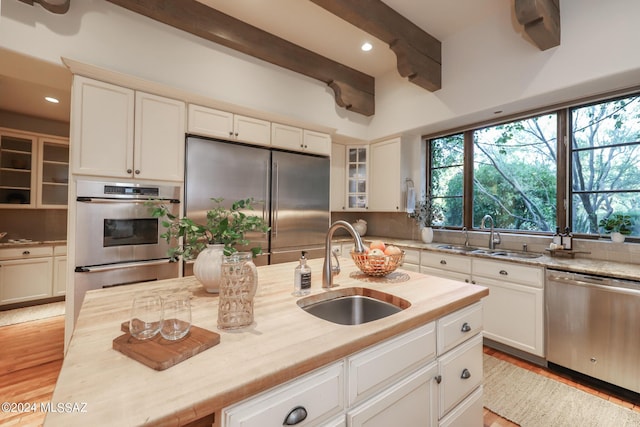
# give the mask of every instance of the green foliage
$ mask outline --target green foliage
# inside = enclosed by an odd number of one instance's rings
[[[245,232],[254,231],[266,232],[270,229],[260,216],[244,214],[243,210],[253,210],[252,203],[255,201],[251,198],[239,200],[233,203],[230,209],[226,209],[222,205],[223,198],[212,198],[215,207],[208,211],[206,224],[198,224],[186,217],[180,218],[171,214],[166,206],[157,204],[152,201],[147,203],[153,218],[164,218],[162,224],[166,231],[160,236],[170,243],[175,243],[169,250],[169,256],[174,257],[182,256],[186,259],[193,259],[208,244],[224,244],[224,254],[229,255],[237,251],[236,246],[245,246],[251,243],[245,236]],[[261,252],[261,247],[255,247],[250,249],[254,256]],[[182,246],[176,242],[182,237]]]
[[[444,211],[439,205],[435,204],[433,198],[426,196],[417,202],[415,211],[411,214],[409,216],[414,219],[418,226],[423,227],[430,227],[435,224],[440,223],[444,220]]]
[[[599,221],[599,226],[602,227],[605,233],[609,234],[613,232],[618,232],[624,235],[630,235],[632,231],[633,227],[633,221],[629,215],[617,214],[613,214]]]

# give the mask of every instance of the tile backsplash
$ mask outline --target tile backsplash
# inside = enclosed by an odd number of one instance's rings
[[[340,212],[331,212],[332,221],[340,219],[352,223],[359,219],[367,221],[367,235],[393,238],[407,240],[420,240],[420,232],[418,227],[412,219],[405,213],[363,212]],[[578,258],[621,262],[636,264],[640,264],[640,244],[634,243],[613,243],[607,236],[600,239],[573,239],[573,250]],[[551,236],[520,235],[501,233],[502,243],[498,245],[498,248],[514,250],[523,250],[523,245],[527,244],[527,250],[534,252],[545,252],[552,240]],[[457,244],[463,244],[466,236],[461,231],[434,229],[434,242]],[[489,232],[482,231],[472,231],[468,233],[470,246],[488,247]],[[347,236],[346,231],[340,230],[335,236]]]
[[[67,240],[67,209],[0,209],[0,232],[4,231],[8,232],[6,237],[1,241],[5,242],[9,239],[29,239],[37,241]]]

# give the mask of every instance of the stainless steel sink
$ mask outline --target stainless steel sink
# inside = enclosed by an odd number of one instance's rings
[[[505,250],[477,249],[471,252],[475,254],[480,254],[498,257],[514,258],[527,259],[539,258],[543,254],[532,252],[525,252]]]
[[[444,249],[457,251],[461,251],[468,252],[477,250],[480,248],[470,246],[458,245],[444,244],[439,245],[435,246],[440,249]]]
[[[297,301],[298,306],[307,312],[317,317],[337,324],[348,325],[357,325],[381,319],[402,311],[410,306],[409,302],[393,295],[371,289],[355,287],[335,290],[303,298]]]

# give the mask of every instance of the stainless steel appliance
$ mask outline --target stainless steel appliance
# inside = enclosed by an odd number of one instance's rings
[[[256,259],[257,266],[299,260],[301,250],[307,251],[309,258],[323,257],[324,239],[330,222],[329,201],[329,187],[330,165],[329,159],[325,157],[295,153],[197,137],[188,137],[185,194],[186,215],[198,222],[204,222],[207,210],[212,208],[211,198],[220,196],[228,207],[236,200],[252,197],[256,200],[253,210],[246,213],[260,215],[272,226],[269,235],[256,233],[250,236],[251,246],[260,246],[265,255]]]
[[[548,269],[545,296],[546,304],[547,362],[569,369],[637,393],[640,392],[640,330],[640,282],[595,276]]]
[[[82,180],[77,182],[76,213],[75,269],[74,282],[74,322],[87,290],[178,277],[179,265],[168,257],[169,244],[160,236],[164,231],[160,219],[152,217],[146,202],[162,203],[169,207],[171,212],[176,215],[180,215],[180,187],[171,185],[156,185]]]

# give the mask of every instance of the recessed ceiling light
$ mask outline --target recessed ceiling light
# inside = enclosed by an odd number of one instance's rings
[[[59,100],[56,98],[47,96],[46,98],[45,96],[45,100],[52,103],[57,103],[55,104],[59,103]]]
[[[361,50],[367,52],[365,51],[370,51],[372,48],[373,47],[371,43],[367,42],[366,42],[362,44],[361,49]]]

